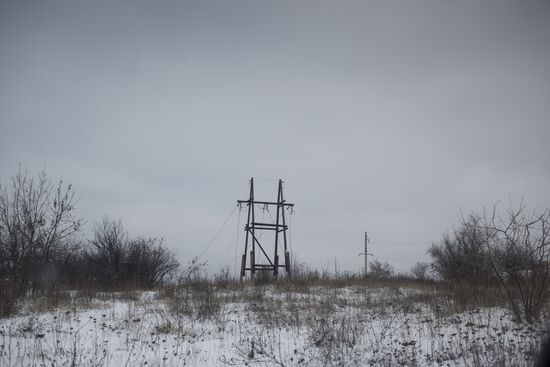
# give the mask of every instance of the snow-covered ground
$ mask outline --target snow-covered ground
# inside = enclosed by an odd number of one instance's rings
[[[37,312],[30,305],[17,316],[0,320],[0,366],[221,366],[225,365],[344,366],[491,366],[500,365],[513,366],[532,365],[544,334],[545,325],[520,324],[513,321],[509,312],[502,308],[482,308],[456,314],[445,314],[436,303],[426,302],[420,290],[411,288],[315,287],[302,291],[264,286],[232,290],[190,291],[168,296],[161,293],[145,292],[129,297],[101,295],[83,302],[75,292],[70,301],[55,311]]]

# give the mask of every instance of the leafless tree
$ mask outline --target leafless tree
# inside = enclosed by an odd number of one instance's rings
[[[514,315],[519,321],[524,320],[531,323],[537,320],[549,297],[550,257],[550,210],[546,209],[541,213],[528,213],[522,202],[517,209],[511,204],[504,215],[498,215],[496,204],[491,214],[484,213],[483,220],[479,227],[486,231],[487,246],[491,254],[489,262],[505,293]]]
[[[69,251],[73,251],[71,237],[81,228],[82,220],[74,215],[76,201],[74,191],[71,185],[64,185],[62,180],[56,185],[52,185],[44,171],[38,174],[36,178],[30,177],[27,173],[20,170],[7,186],[0,183],[0,276],[18,283],[20,289],[25,288],[28,282],[32,282],[34,288],[38,286],[48,273],[55,271],[55,264],[61,255]]]
[[[125,252],[129,242],[127,233],[123,227],[122,222],[113,220],[105,216],[99,223],[94,224],[94,236],[90,243],[91,247],[91,251],[90,256],[94,265],[94,274],[99,282],[113,286],[119,282],[123,268],[123,263]]]

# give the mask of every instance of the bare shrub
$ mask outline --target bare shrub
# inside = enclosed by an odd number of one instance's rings
[[[220,269],[214,276],[214,282],[217,288],[222,289],[227,289],[234,280],[231,276],[231,270],[230,266],[225,266]]]
[[[135,239],[130,239],[121,222],[104,217],[101,221],[94,226],[94,237],[90,244],[90,248],[88,252],[88,257],[93,266],[90,270],[90,277],[96,279],[100,285],[111,289],[130,286],[142,288],[149,288],[157,286],[170,279],[179,266],[174,253],[165,247],[162,239],[139,237]]]
[[[195,257],[190,261],[185,269],[181,273],[178,279],[178,287],[189,288],[200,286],[200,284],[204,282],[208,282],[205,273],[205,268],[208,262],[199,262],[198,258]]]
[[[441,278],[450,282],[468,299],[482,302],[488,290],[497,284],[502,289],[515,318],[519,321],[523,320],[532,323],[538,319],[549,298],[550,258],[550,209],[540,213],[527,213],[525,207],[522,203],[517,209],[510,205],[503,215],[498,213],[495,204],[491,214],[478,215],[474,213],[463,219],[459,229],[455,231],[453,237],[446,235],[440,244],[435,244],[428,250],[433,259],[433,269]],[[456,285],[463,282],[462,286]]]
[[[394,270],[393,268],[389,263],[385,262],[383,263],[378,260],[374,260],[369,263],[370,269],[369,275],[375,279],[385,279],[389,278],[394,274]]]
[[[429,264],[425,262],[417,262],[411,269],[411,273],[415,279],[420,280],[426,280],[429,278],[430,264]]]
[[[456,282],[467,282],[471,284],[486,284],[490,281],[491,273],[489,262],[489,254],[486,246],[488,233],[480,226],[481,220],[480,216],[474,214],[465,219],[463,218],[459,228],[451,235],[445,234],[440,244],[433,244],[428,251],[433,260],[432,269],[441,279]]]
[[[175,253],[174,253],[164,246],[163,239],[139,237],[129,242],[124,260],[124,272],[128,282],[135,284],[141,287],[155,287],[168,281],[173,275],[179,266]]]
[[[525,205],[521,204],[516,209],[511,204],[504,215],[498,215],[495,204],[491,215],[485,214],[479,228],[485,231],[487,240],[487,246],[491,254],[490,261],[491,266],[499,281],[514,315],[519,321],[524,320],[531,324],[538,319],[549,297],[550,259],[550,210],[547,209],[541,213],[526,213]]]

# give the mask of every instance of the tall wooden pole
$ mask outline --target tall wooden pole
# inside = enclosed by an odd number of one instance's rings
[[[255,240],[256,242],[255,233],[255,213],[254,190],[254,181],[251,177],[250,184],[251,188],[250,189],[251,194],[250,195],[250,199],[251,211],[252,221],[250,231],[252,238],[252,243],[251,241],[252,248],[250,256],[251,271],[250,273],[252,278],[254,277],[256,269],[255,248]]]
[[[367,249],[368,245],[368,234],[365,230],[364,248],[364,277],[367,278],[368,272],[368,267],[367,269],[368,264],[368,260],[367,259],[368,253]]]
[[[246,230],[245,245],[244,254],[242,255],[241,270],[240,280],[242,281],[245,275],[246,267],[246,262],[248,247],[249,236],[249,232],[248,228],[250,227],[251,223],[251,215],[253,208],[252,209],[253,201],[253,178],[251,178],[250,183],[249,199],[247,202],[248,211],[247,220],[247,225],[245,226]]]
[[[283,231],[284,249],[285,269],[289,277],[290,275],[291,268],[290,259],[290,255],[287,246],[287,227],[285,217],[285,201],[283,195],[283,181],[279,179],[280,201]]]
[[[283,214],[283,219],[284,217],[284,206],[282,206],[283,202],[282,193],[282,180],[279,180],[277,200],[276,219],[275,241],[274,256],[274,262],[273,273],[274,277],[277,277],[278,273],[279,260],[278,256],[278,252],[279,232],[280,232],[279,227],[280,222],[279,221],[281,209]],[[282,231],[286,234],[285,230]],[[286,237],[285,239],[285,245],[286,243]],[[283,220],[283,226],[284,224],[284,219]]]

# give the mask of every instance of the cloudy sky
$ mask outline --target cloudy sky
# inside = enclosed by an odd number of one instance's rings
[[[5,183],[21,166],[33,174],[46,167],[49,177],[73,183],[79,197],[79,214],[87,220],[85,235],[104,214],[122,220],[132,235],[163,236],[184,262],[201,253],[241,198],[246,198],[250,176],[257,177],[257,198],[275,199],[276,178],[284,179],[286,197],[297,205],[292,221],[292,249],[301,261],[318,268],[333,268],[335,259],[342,270],[360,270],[363,233],[368,229],[371,239],[370,252],[404,272],[416,261],[427,259],[426,248],[455,226],[461,212],[479,211],[499,200],[525,201],[530,208],[550,208],[550,6],[542,1],[256,1],[112,1],[102,2],[0,1],[0,180]],[[238,211],[203,255],[213,268],[233,263],[244,244],[242,230],[237,238]]]

